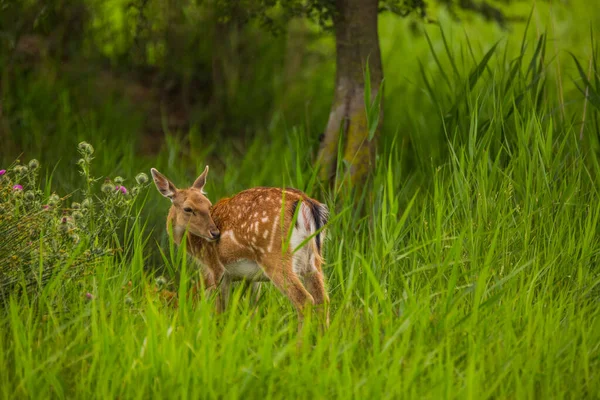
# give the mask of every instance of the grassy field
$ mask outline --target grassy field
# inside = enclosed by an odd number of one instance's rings
[[[0,312],[0,398],[471,398],[599,398],[600,389],[600,235],[600,162],[599,151],[600,124],[600,70],[592,71],[590,100],[582,93],[585,83],[569,50],[574,53],[585,75],[599,51],[586,22],[584,6],[568,11],[535,10],[526,32],[526,22],[507,33],[476,20],[465,26],[427,27],[428,36],[411,39],[409,22],[383,16],[381,31],[386,81],[385,126],[376,169],[368,192],[325,191],[312,180],[311,159],[315,143],[310,126],[287,122],[284,113],[274,112],[273,122],[240,149],[216,137],[210,144],[192,141],[190,150],[173,135],[157,158],[137,157],[132,137],[140,122],[127,104],[108,101],[85,111],[79,110],[66,81],[26,80],[15,82],[6,101],[19,108],[21,136],[12,143],[24,153],[22,164],[37,156],[42,164],[40,180],[27,184],[9,165],[20,155],[1,153],[2,168],[9,169],[0,224],[0,259],[9,260],[12,249],[46,243],[43,233],[32,239],[14,234],[5,204],[13,204],[12,184],[41,188],[41,205],[53,191],[72,197],[63,202],[71,214],[79,209],[70,202],[97,201],[96,216],[77,229],[80,241],[63,243],[70,252],[44,286],[7,298]],[[208,159],[212,167],[207,189],[212,200],[254,185],[293,185],[327,202],[332,212],[325,267],[332,304],[330,329],[320,335],[310,319],[298,335],[296,314],[287,300],[272,287],[265,291],[257,306],[237,287],[228,311],[216,316],[213,298],[191,303],[186,297],[195,270],[182,252],[170,246],[163,229],[168,203],[151,187],[140,184],[136,200],[123,203],[114,193],[100,194],[103,177],[121,175],[130,191],[136,174],[154,165],[180,185],[190,184]],[[88,174],[81,177],[77,164],[77,143],[84,139],[95,147]],[[308,93],[331,89],[331,64],[315,70]],[[174,308],[159,295],[163,285],[179,292],[179,306]],[[122,250],[80,261],[104,239],[103,246]],[[85,268],[84,276],[68,273],[79,261]],[[18,202],[15,216],[30,215],[27,206]],[[50,142],[42,137],[51,119],[54,136]],[[33,263],[43,272],[45,265],[41,250]],[[102,178],[88,192],[86,176]]]

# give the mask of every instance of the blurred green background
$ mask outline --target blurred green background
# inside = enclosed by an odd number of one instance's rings
[[[403,18],[387,10],[379,14],[379,35],[385,79],[384,116],[375,164],[367,184],[348,191],[319,184],[313,170],[319,142],[329,119],[335,84],[335,43],[332,33],[312,18],[288,18],[281,3],[265,0],[224,1],[126,0],[0,0],[0,168],[9,170],[0,181],[0,259],[34,283],[30,293],[10,293],[0,315],[0,366],[0,397],[39,398],[388,398],[445,399],[597,398],[600,391],[600,150],[600,68],[597,1],[427,0],[426,16],[414,12]],[[326,203],[333,212],[323,255],[331,303],[331,327],[321,335],[309,319],[298,334],[296,314],[288,300],[268,283],[257,308],[237,285],[231,308],[217,316],[213,298],[204,295],[197,303],[188,301],[188,260],[168,244],[164,226],[169,203],[151,185],[131,207],[117,214],[107,205],[124,199],[108,185],[92,215],[104,226],[121,225],[123,235],[96,234],[85,225],[75,231],[82,239],[72,256],[81,256],[83,275],[65,279],[73,260],[54,263],[42,243],[55,242],[52,231],[74,250],[73,238],[46,228],[36,254],[20,211],[46,216],[68,230],[66,215],[76,216],[72,201],[82,201],[86,184],[79,172],[77,146],[83,140],[95,147],[91,169],[97,194],[104,180],[122,176],[130,189],[138,172],[156,167],[180,187],[190,185],[207,163],[211,167],[206,188],[211,201],[253,186],[293,186]],[[39,159],[44,192],[35,208],[22,206],[21,191],[11,187],[25,176],[8,167],[18,159],[24,162]],[[177,308],[159,298],[163,273],[180,301]],[[40,207],[53,192],[71,198],[47,215]],[[95,260],[85,255],[99,243],[111,251]],[[420,0],[379,1],[381,5],[419,6]],[[28,265],[15,256],[16,249],[30,255]],[[36,284],[45,264],[48,283]],[[335,3],[289,0],[291,5]]]
[[[3,2],[1,54],[0,166],[6,166],[18,159],[40,158],[48,176],[53,175],[55,191],[77,195],[78,181],[76,144],[85,139],[97,149],[93,172],[97,177],[132,176],[155,166],[182,187],[190,183],[206,164],[212,166],[208,189],[213,200],[253,185],[279,185],[306,186],[300,175],[311,168],[330,111],[335,77],[335,46],[333,34],[307,18],[292,18],[281,25],[286,29],[272,29],[239,8],[219,9],[219,2],[92,0],[43,2],[31,1]],[[483,14],[429,1],[426,19],[412,13],[404,19],[388,11],[379,14],[379,32],[385,78],[384,121],[378,150],[383,160],[393,146],[398,160],[394,173],[399,185],[416,180],[427,188],[433,169],[449,161],[448,140],[466,141],[468,126],[448,123],[446,112],[460,101],[460,85],[495,42],[499,44],[479,82],[481,92],[496,90],[491,83],[501,71],[507,76],[524,46],[523,70],[532,59],[541,36],[545,35],[544,55],[536,59],[543,64],[543,77],[529,77],[529,88],[544,79],[543,98],[555,103],[553,112],[566,119],[581,118],[585,98],[574,82],[581,83],[570,50],[586,69],[591,56],[591,28],[600,22],[600,15],[584,0],[541,2],[515,1],[498,5],[506,22],[488,21]],[[166,204],[152,192],[147,209],[152,227],[161,226]],[[493,117],[498,107],[490,102],[477,108],[481,118]],[[586,148],[597,149],[597,134],[584,135]]]

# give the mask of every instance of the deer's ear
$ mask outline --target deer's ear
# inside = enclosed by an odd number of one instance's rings
[[[200,190],[203,194],[206,194],[204,190],[204,187],[206,183],[207,176],[209,169],[209,168],[208,164],[205,168],[205,169],[201,175],[197,178],[193,185],[193,188]]]
[[[155,168],[151,168],[151,172],[153,179],[158,191],[164,196],[172,200],[173,197],[177,191],[177,189],[172,182],[163,175],[157,170]]]

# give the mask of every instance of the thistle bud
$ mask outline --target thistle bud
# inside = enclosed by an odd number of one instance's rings
[[[115,190],[115,186],[110,182],[108,181],[104,183],[101,188],[102,192],[106,193],[110,193],[114,191]]]
[[[29,169],[33,171],[34,170],[38,169],[40,165],[38,160],[35,159],[31,159],[29,163]]]
[[[148,175],[142,172],[137,175],[136,176],[136,182],[141,185],[142,185],[148,182]]]
[[[80,240],[79,234],[78,236],[76,233],[72,233],[70,236],[70,238],[74,244],[78,244]]]
[[[53,193],[49,198],[48,200],[48,204],[52,206],[53,206],[57,205],[60,201],[61,200],[59,196],[57,194]]]
[[[166,286],[167,282],[166,278],[162,276],[158,276],[160,277],[156,278],[156,281],[155,281],[158,288],[161,289]]]
[[[87,155],[89,155],[93,154],[94,150],[94,148],[88,143],[84,141],[79,143],[78,147],[81,152]]]

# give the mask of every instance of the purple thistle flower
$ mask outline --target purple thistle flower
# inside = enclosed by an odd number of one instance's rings
[[[21,190],[23,190],[23,186],[18,184],[13,186],[13,190],[23,191]]]
[[[121,192],[123,194],[127,194],[128,191],[127,190],[124,186],[120,185],[117,185],[115,188],[116,190]]]
[[[48,210],[50,207],[50,206],[46,204],[47,205],[43,205],[42,207],[44,210]]]
[[[93,300],[94,296],[90,293],[89,292],[85,294],[86,299],[91,300]]]
[[[1,170],[0,171],[0,176],[2,176],[7,172],[5,171],[7,170],[3,169]]]

